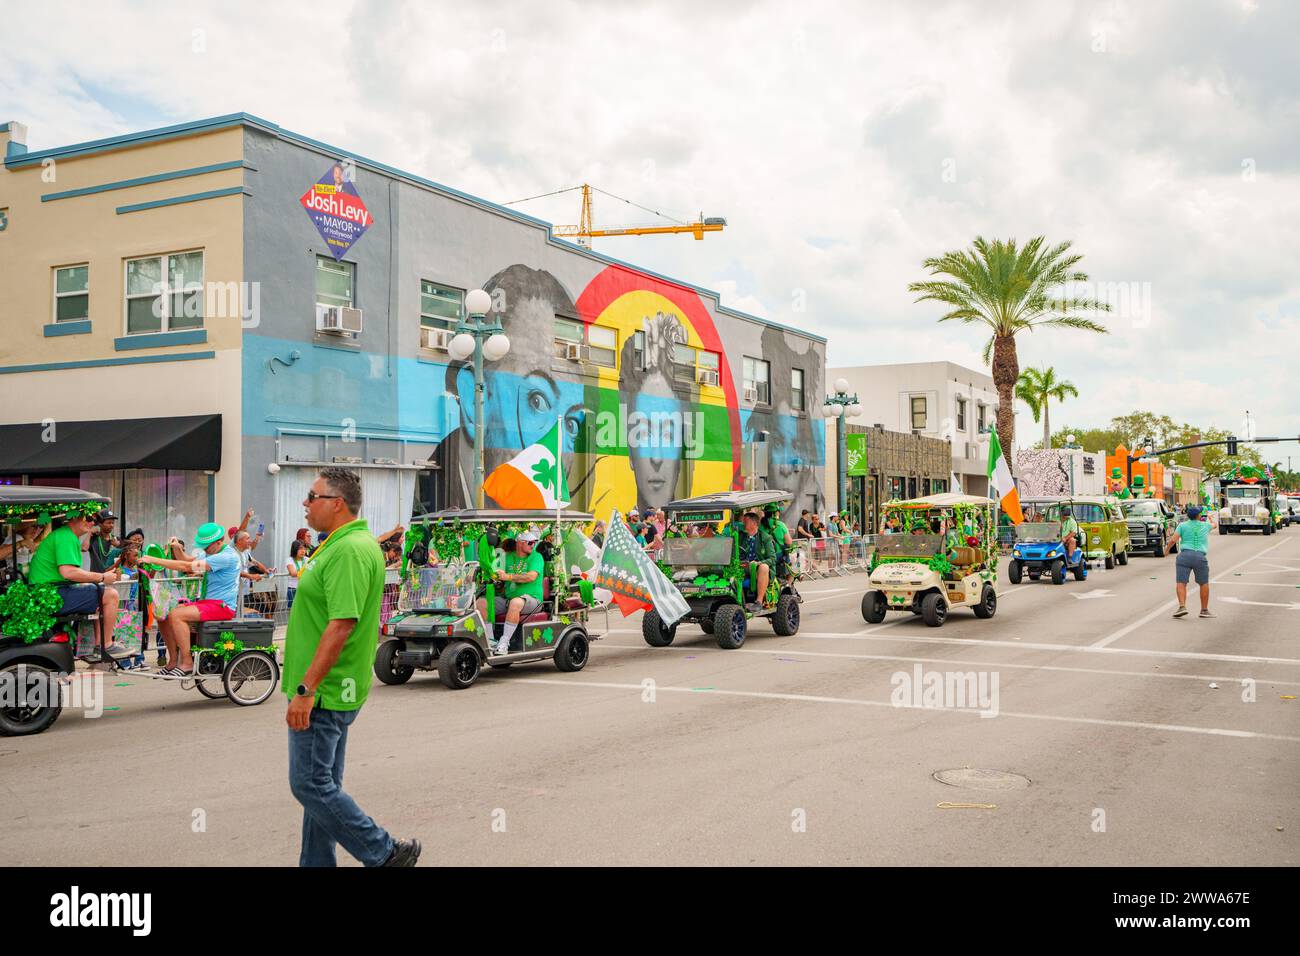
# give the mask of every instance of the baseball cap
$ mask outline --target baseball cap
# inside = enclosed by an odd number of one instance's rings
[[[220,540],[225,536],[225,532],[221,526],[214,522],[209,522],[200,526],[195,536],[195,545],[206,548],[215,542]]]
[[[1192,504],[1187,507],[1186,512],[1189,519],[1195,519],[1200,515],[1202,508],[1198,505]]]
[[[534,543],[538,540],[538,536],[536,532],[531,530],[526,530],[518,535],[516,539],[517,541]]]
[[[109,509],[106,508],[99,511],[95,516],[95,520],[101,522],[105,520],[116,520],[118,516]]]

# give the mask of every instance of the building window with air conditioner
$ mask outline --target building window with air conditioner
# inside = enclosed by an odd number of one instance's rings
[[[590,362],[590,348],[586,343],[583,323],[577,320],[556,316],[554,322],[554,343],[555,355],[558,359],[571,361]]]
[[[618,344],[616,329],[591,325],[587,327],[590,363],[609,368],[614,368],[616,364]]]
[[[361,311],[355,307],[355,263],[334,260],[326,256],[316,256],[316,331],[340,335],[358,335],[361,330]]]
[[[766,361],[745,356],[743,362],[744,401],[755,404],[770,405],[770,364]]]
[[[792,368],[791,373],[791,408],[795,411],[806,411],[806,406],[804,379],[804,373],[802,369]]]
[[[925,396],[912,396],[910,400],[911,417],[911,429],[914,431],[925,431],[927,424],[927,402]]]
[[[427,280],[420,280],[420,348],[446,352],[448,343],[463,315],[464,291]]]
[[[700,385],[715,387],[720,385],[720,353],[700,349],[697,354],[696,382]]]
[[[204,325],[204,255],[201,250],[125,260],[125,330],[127,335],[198,329]]]

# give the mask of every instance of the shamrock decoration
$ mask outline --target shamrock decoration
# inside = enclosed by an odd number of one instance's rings
[[[548,627],[542,632],[541,637],[542,641],[548,645],[552,644],[554,640],[554,635],[552,627]]]
[[[553,489],[557,482],[555,462],[549,458],[535,463],[532,470],[534,479],[539,486],[549,489]]]

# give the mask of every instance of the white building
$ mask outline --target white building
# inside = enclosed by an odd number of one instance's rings
[[[843,378],[849,382],[851,393],[855,391],[864,410],[857,424],[882,426],[886,429],[950,440],[952,446],[952,471],[962,491],[973,494],[987,494],[987,442],[982,431],[994,426],[998,399],[991,375],[949,362],[931,362],[828,368],[827,382]]]

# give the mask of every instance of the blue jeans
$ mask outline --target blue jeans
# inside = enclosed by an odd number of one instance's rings
[[[304,808],[301,849],[299,863],[300,867],[331,867],[336,865],[335,849],[337,844],[366,866],[382,865],[391,854],[394,842],[386,830],[374,822],[341,787],[348,730],[360,711],[331,711],[318,706],[312,710],[308,729],[301,731],[289,730],[289,779],[291,791]]]

